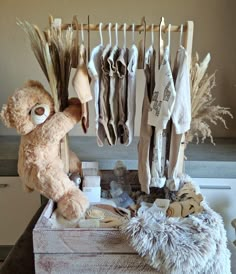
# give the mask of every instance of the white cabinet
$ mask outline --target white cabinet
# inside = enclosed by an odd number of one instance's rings
[[[217,212],[223,217],[224,223],[227,233],[228,238],[231,242],[235,240],[235,232],[230,222],[236,217],[236,178],[232,179],[212,178],[194,178],[193,180],[199,185],[201,189],[201,193],[205,196],[206,200],[211,208]]]
[[[24,192],[21,181],[20,181],[19,177],[0,177],[0,245],[14,245],[17,240],[23,232],[33,216],[37,210],[40,206],[40,197],[39,193],[35,192],[29,193]]]

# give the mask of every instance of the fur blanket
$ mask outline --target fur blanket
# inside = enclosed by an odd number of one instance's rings
[[[165,274],[180,274],[184,273],[199,274],[227,274],[231,273],[230,266],[230,253],[227,247],[227,240],[222,218],[220,215],[215,212],[204,202],[203,206],[205,210],[201,213],[184,218],[168,218],[161,213],[155,212],[155,213],[147,211],[140,217],[134,217],[122,227],[122,231],[128,238],[130,243],[140,256],[145,257],[147,263],[156,269],[158,273]]]

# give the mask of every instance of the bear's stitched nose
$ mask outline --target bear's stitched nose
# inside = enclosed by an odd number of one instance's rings
[[[38,115],[40,115],[40,116],[44,114],[45,111],[43,107],[39,107],[35,109],[35,113]]]

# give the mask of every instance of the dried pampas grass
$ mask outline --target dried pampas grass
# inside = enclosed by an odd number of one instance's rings
[[[201,137],[202,143],[208,136],[210,139],[212,144],[214,144],[211,128],[211,124],[216,125],[218,121],[222,122],[225,128],[227,128],[225,120],[222,116],[227,115],[233,118],[232,114],[230,113],[229,108],[222,107],[218,105],[214,105],[214,101],[215,99],[212,95],[212,89],[216,86],[215,72],[209,76],[206,72],[211,58],[209,52],[206,56],[203,61],[199,64],[199,56],[197,52],[192,59],[191,70],[191,96],[192,118],[191,127],[189,131],[186,136],[187,143],[192,142],[195,137],[198,144]]]
[[[73,36],[73,31],[72,27],[68,27],[63,33],[61,30],[61,26],[55,24],[51,15],[49,19],[50,25],[48,30],[43,32],[35,25],[33,25],[26,21],[24,23],[17,19],[17,24],[25,31],[29,38],[31,45],[32,50],[38,62],[48,81],[50,86],[51,92],[54,102],[55,111],[64,110],[67,105],[68,99],[68,88],[71,70],[72,60]]]

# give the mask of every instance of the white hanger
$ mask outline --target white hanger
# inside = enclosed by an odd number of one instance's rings
[[[151,44],[154,48],[154,24],[152,24],[151,27]]]
[[[115,45],[118,46],[118,23],[116,23],[115,26]]]
[[[81,24],[81,39],[83,45],[84,43],[84,37],[83,24]]]
[[[127,25],[128,24],[124,23],[123,34],[124,32],[124,42],[123,47],[126,48],[126,29]]]
[[[171,28],[171,24],[169,24],[168,27],[168,47],[170,47],[170,34],[171,30],[170,32]]]
[[[135,44],[135,25],[133,22],[132,27],[132,43]]]
[[[183,30],[183,24],[181,24],[180,29],[180,33],[179,42],[179,46],[183,45],[182,44]]]
[[[159,27],[159,52],[158,50],[159,55],[158,53],[159,67],[160,67],[161,62],[164,52],[164,42],[162,38],[162,30],[165,25],[164,18],[165,17],[161,17],[161,21]]]
[[[113,44],[112,43],[111,34],[111,25],[113,24],[109,23],[108,27],[109,39],[109,45]]]
[[[102,31],[102,27],[103,23],[99,23],[99,29],[100,39],[100,43],[103,47],[103,40]]]

